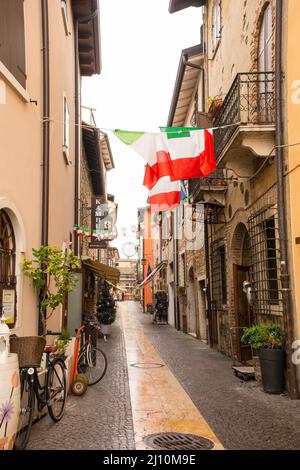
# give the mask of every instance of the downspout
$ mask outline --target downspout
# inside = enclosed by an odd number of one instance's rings
[[[173,234],[173,253],[174,261],[173,259],[174,265],[174,282],[175,286],[174,293],[174,303],[175,311],[174,309],[175,317],[175,327],[179,332],[181,327],[180,320],[180,311],[178,295],[179,280],[178,271],[178,228],[179,224],[178,217],[178,209],[175,209],[174,213]]]
[[[42,12],[42,26],[43,50],[42,48],[43,54],[43,166],[42,199],[42,232],[41,237],[42,245],[48,245],[49,214],[49,180],[50,138],[50,88],[49,65],[49,28],[48,5],[48,0],[41,0]]]
[[[208,222],[208,217],[210,217],[210,214],[208,214],[208,211],[205,207],[204,228],[205,250],[205,259],[206,281],[206,293],[207,309],[208,331],[208,338],[209,346],[213,348],[212,320],[211,296],[210,270],[210,249],[209,245]]]
[[[202,66],[189,62],[187,55],[184,55],[183,58],[183,64],[187,67],[189,67],[197,69],[201,71],[202,75],[202,111],[205,112],[205,68]]]
[[[42,22],[42,46],[43,68],[43,140],[42,187],[42,212],[41,243],[44,247],[48,245],[49,229],[49,174],[50,152],[50,81],[49,58],[49,23],[48,0],[41,0]],[[42,288],[39,294],[38,334],[41,335],[44,333],[44,318],[45,312],[42,311],[41,306],[41,300],[45,297],[45,293]]]
[[[80,181],[79,174],[80,176],[79,165],[79,145],[81,130],[80,122],[79,121],[80,112],[79,83],[79,49],[78,45],[79,39],[79,23],[84,23],[92,20],[98,16],[98,8],[92,14],[87,16],[76,19],[75,24],[75,152],[75,184],[74,199],[75,197],[74,206],[74,224],[79,226],[79,189]],[[74,251],[75,255],[78,255],[79,249],[78,238],[74,236]]]
[[[284,325],[286,333],[287,367],[287,376],[290,398],[295,399],[299,398],[296,375],[296,370],[292,360],[292,344],[294,340],[294,326],[292,310],[289,269],[288,262],[287,227],[287,223],[285,206],[284,154],[282,146],[283,144],[283,124],[282,91],[283,74],[282,69],[282,24],[283,20],[282,9],[282,0],[276,0],[276,45],[275,68],[276,115],[276,158],[278,189],[278,204],[279,226],[280,249],[281,261],[281,275]]]

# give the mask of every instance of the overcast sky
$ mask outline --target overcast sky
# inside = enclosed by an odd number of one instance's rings
[[[175,14],[170,15],[168,11],[169,0],[100,0],[100,10],[102,61],[102,75],[84,79],[82,105],[96,108],[95,116],[98,127],[103,129],[119,129],[139,131],[157,131],[160,126],[166,125],[180,57],[181,50],[198,44],[200,39],[200,30],[201,12],[199,8],[189,8]],[[128,235],[126,240],[135,241],[135,237],[130,228],[137,223],[137,208],[146,205],[147,191],[143,186],[144,161],[108,132],[111,144],[115,165],[115,169],[108,173],[108,192],[114,194],[119,205],[118,220],[119,239],[117,245],[120,251],[120,256],[124,257],[122,249],[125,239],[121,233],[121,228],[127,227]]]

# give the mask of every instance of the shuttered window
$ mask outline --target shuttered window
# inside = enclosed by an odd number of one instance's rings
[[[6,67],[21,85],[25,88],[26,84],[25,48],[24,8],[23,0],[0,0],[0,60]]]

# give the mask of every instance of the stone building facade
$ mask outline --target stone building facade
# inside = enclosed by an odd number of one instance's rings
[[[201,44],[182,51],[168,122],[169,126],[215,127],[214,135],[218,171],[206,181],[201,180],[189,182],[194,204],[204,204],[203,224],[206,244],[202,250],[197,250],[186,255],[183,240],[178,242],[178,282],[184,295],[180,303],[182,321],[180,328],[189,333],[196,329],[196,335],[202,339],[205,322],[207,327],[207,338],[211,346],[244,362],[251,360],[251,351],[241,343],[240,338],[245,327],[255,322],[272,321],[282,323],[283,318],[280,267],[276,169],[274,162],[275,151],[275,1],[255,0],[212,0],[186,3],[174,0],[171,4],[171,12],[193,5],[203,7],[203,25],[201,29]],[[250,306],[244,291],[244,281],[251,283],[252,301]],[[194,308],[198,322],[191,328],[192,320]],[[191,288],[194,284],[194,299],[191,303]],[[201,301],[205,312],[201,316]]]

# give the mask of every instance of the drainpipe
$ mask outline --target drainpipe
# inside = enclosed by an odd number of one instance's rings
[[[204,209],[205,213],[204,220],[204,228],[205,250],[205,259],[206,281],[206,294],[207,308],[208,330],[208,342],[210,347],[213,347],[212,323],[211,293],[210,272],[210,249],[209,245],[208,222],[208,218],[210,216],[206,207]]]
[[[75,199],[74,204],[74,224],[79,226],[79,189],[80,181],[79,174],[80,176],[79,165],[79,145],[81,130],[80,121],[79,123],[80,109],[79,86],[79,49],[78,45],[79,39],[79,24],[87,22],[92,20],[98,16],[98,8],[92,14],[87,16],[76,19],[75,24],[75,91],[75,190],[74,195]],[[74,236],[74,254],[78,256],[79,248],[78,238]]]
[[[183,64],[187,67],[189,67],[197,69],[201,71],[202,73],[202,111],[205,112],[205,69],[204,67],[193,63],[188,61],[188,57],[189,56],[185,55],[183,57]]]
[[[275,74],[276,110],[276,163],[277,169],[278,191],[279,232],[281,261],[281,274],[284,324],[287,338],[287,377],[290,396],[293,400],[299,398],[295,366],[292,361],[292,344],[294,340],[294,326],[292,310],[290,283],[288,260],[287,229],[287,223],[285,206],[284,154],[282,146],[283,144],[283,120],[282,97],[282,83],[283,79],[282,66],[282,24],[283,20],[282,11],[282,0],[276,0],[276,51]]]
[[[178,295],[179,280],[178,267],[178,228],[179,224],[178,217],[178,209],[175,209],[174,213],[173,234],[173,251],[174,273],[174,281],[175,287],[174,291],[175,323],[175,327],[179,332],[181,327],[180,322],[180,309]]]
[[[43,68],[43,141],[42,188],[42,215],[41,238],[41,244],[44,246],[48,245],[49,227],[49,174],[50,152],[50,81],[49,58],[49,25],[48,0],[41,0],[42,22],[42,46]],[[41,308],[41,302],[45,295],[45,292],[42,288],[39,293],[38,327],[38,334],[41,335],[44,333],[44,322],[43,315],[45,315]],[[47,282],[46,275],[44,280]]]
[[[50,115],[50,88],[49,65],[49,29],[48,6],[48,0],[41,0],[42,12],[42,18],[43,58],[43,172],[42,195],[42,232],[41,237],[42,245],[48,245],[49,214],[49,159],[50,155],[49,153],[50,145],[50,125],[49,121]]]

